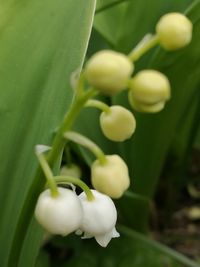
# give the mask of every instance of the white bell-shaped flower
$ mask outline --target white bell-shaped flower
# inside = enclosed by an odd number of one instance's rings
[[[95,190],[91,190],[95,198],[91,201],[88,200],[84,191],[78,196],[82,204],[83,210],[83,219],[80,227],[80,231],[84,232],[83,238],[90,238],[94,237],[99,244],[103,247],[106,247],[112,238],[119,237],[119,233],[116,231],[115,226],[117,218],[117,212],[114,203],[111,198]]]
[[[78,197],[74,192],[68,189],[64,188],[58,188],[59,195],[56,197],[52,197],[49,188],[41,193],[38,199],[35,210],[35,216],[37,220],[49,233],[54,234],[59,234],[65,236],[79,228],[82,220],[83,215],[83,211],[82,206]]]
[[[132,113],[127,109],[123,107],[118,105],[115,105],[110,107],[108,112],[102,112],[100,116],[100,125],[103,132],[106,137],[111,140],[120,142],[130,138],[134,132],[136,127],[136,121]]]
[[[127,166],[123,159],[120,156],[116,155],[106,155],[106,161],[103,165],[98,159],[93,162],[91,169],[91,178],[93,187],[97,190],[113,198],[120,198],[123,194],[128,188],[130,184],[130,180]]]

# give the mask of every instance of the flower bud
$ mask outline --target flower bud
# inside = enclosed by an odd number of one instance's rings
[[[83,214],[82,206],[79,199],[76,194],[72,191],[68,189],[62,188],[58,188],[59,195],[56,197],[52,197],[49,188],[41,193],[38,199],[35,210],[35,216],[38,221],[46,230],[52,234],[59,234],[64,236],[78,229],[81,223]]]
[[[170,98],[170,85],[167,77],[163,74],[157,71],[153,70],[143,70],[138,73],[130,82],[129,101],[133,108],[134,108],[139,111],[144,112],[157,112],[163,109],[166,101]]]
[[[156,30],[159,40],[161,46],[167,50],[175,50],[183,47],[189,44],[192,38],[192,29],[193,27],[191,22],[185,15],[178,13],[170,13],[161,17],[156,26]]]
[[[102,112],[100,116],[100,125],[103,132],[105,136],[109,139],[113,141],[123,141],[130,138],[134,132],[136,127],[136,121],[132,113],[127,109],[123,107],[119,106],[115,105],[117,106],[112,106],[110,107],[108,112]]]
[[[78,196],[82,204],[83,210],[83,219],[80,228],[80,230],[84,232],[84,238],[89,238],[94,237],[101,246],[106,247],[110,240],[115,237],[119,237],[119,233],[116,231],[115,226],[117,218],[117,212],[114,204],[112,200],[107,196],[95,190],[92,190],[93,196],[94,194],[95,199],[89,202],[84,191]]]
[[[126,89],[128,81],[133,71],[133,64],[126,55],[114,51],[108,50],[104,50],[94,54],[91,58],[86,64],[85,70],[85,74],[86,78],[90,84],[96,88],[104,94],[109,95],[114,95],[122,90]]]
[[[97,190],[113,198],[120,198],[123,194],[125,190],[127,190],[130,184],[130,180],[128,170],[126,163],[122,160],[122,158],[117,155],[107,155],[106,158],[106,163],[102,164],[97,160],[93,163],[91,168],[92,184],[96,190]]]
[[[61,168],[60,175],[67,176],[71,176],[76,178],[80,178],[81,176],[81,170],[78,165],[72,164],[68,165],[65,165]]]

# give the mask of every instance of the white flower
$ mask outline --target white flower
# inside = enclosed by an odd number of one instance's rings
[[[83,219],[81,224],[80,229],[84,234],[83,238],[90,238],[94,237],[99,244],[103,247],[106,247],[112,238],[119,237],[119,233],[116,231],[115,226],[117,218],[117,212],[114,204],[111,198],[95,190],[91,190],[94,195],[95,199],[89,202],[84,191],[78,196],[82,204],[83,210]]]
[[[91,176],[92,184],[96,190],[97,190],[113,198],[120,198],[123,194],[125,190],[127,190],[130,184],[130,180],[128,170],[128,168],[126,164],[120,156],[116,155],[106,155],[106,161],[103,165],[99,160],[95,160],[91,168]]]
[[[108,112],[102,112],[100,116],[100,125],[103,132],[105,136],[109,139],[113,141],[123,141],[130,138],[134,132],[136,127],[136,121],[132,113],[127,109],[123,107],[116,105],[110,107]]]
[[[41,193],[38,199],[35,210],[35,216],[38,221],[49,233],[54,234],[59,234],[65,236],[79,228],[82,220],[83,212],[82,206],[78,197],[74,192],[68,189],[62,188],[58,188],[59,195],[56,197],[52,197],[49,188]]]
[[[85,71],[86,78],[90,84],[96,88],[104,94],[108,95],[112,95],[117,93],[122,90],[126,89],[129,79],[132,73],[134,68],[133,64],[127,56],[121,53],[109,50],[104,50],[99,52],[98,52],[92,56],[86,64]]]

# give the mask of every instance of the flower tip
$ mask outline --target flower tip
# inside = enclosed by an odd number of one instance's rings
[[[121,236],[120,235],[116,230],[116,228],[112,228],[114,229],[110,232],[104,235],[101,235],[95,236],[95,239],[99,245],[103,247],[107,247],[107,246],[112,238],[116,238]]]

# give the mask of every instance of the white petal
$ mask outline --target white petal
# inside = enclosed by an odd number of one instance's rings
[[[102,247],[106,247],[112,238],[115,238],[120,236],[120,235],[116,230],[114,227],[113,230],[109,232],[104,235],[101,235],[95,236],[95,238],[98,244],[102,246]]]
[[[112,238],[116,238],[121,236],[120,235],[116,230],[116,228],[113,228],[112,233]]]

